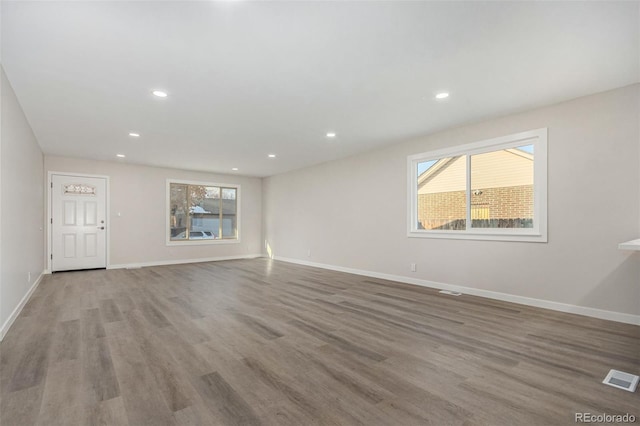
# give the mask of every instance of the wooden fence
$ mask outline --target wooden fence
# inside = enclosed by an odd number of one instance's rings
[[[491,229],[500,228],[509,228],[514,229],[529,228],[533,228],[533,218],[504,218],[502,219],[472,219],[471,224],[471,228],[487,228]],[[425,220],[421,223],[419,223],[419,229],[436,230],[466,230],[466,219],[457,219],[453,220],[441,219],[432,219],[430,220]]]

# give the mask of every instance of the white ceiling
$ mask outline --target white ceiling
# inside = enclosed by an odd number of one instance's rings
[[[229,173],[236,166],[242,175],[266,176],[327,161],[467,122],[523,110],[639,82],[639,3],[633,2],[288,2],[58,2],[2,1],[2,63],[44,152],[51,154]],[[452,93],[447,101],[435,101],[432,96],[441,90]],[[164,89],[170,94],[165,100],[152,96],[152,89]],[[339,137],[330,142],[324,136],[327,131],[336,131]],[[142,133],[138,140],[127,136],[131,131]],[[126,160],[117,160],[115,154],[126,153]],[[268,153],[277,153],[277,159],[267,159]]]

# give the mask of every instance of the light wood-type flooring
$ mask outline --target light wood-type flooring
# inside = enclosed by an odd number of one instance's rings
[[[58,273],[45,277],[1,344],[0,425],[283,425],[535,425],[574,424],[574,412],[618,414],[631,413],[640,419],[640,392],[631,393],[600,384],[610,368],[640,374],[640,327],[468,296],[445,296],[432,289],[261,259],[131,269]]]

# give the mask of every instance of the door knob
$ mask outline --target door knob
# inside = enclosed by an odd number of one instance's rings
[[[97,228],[103,230],[106,228],[103,226],[99,227]]]

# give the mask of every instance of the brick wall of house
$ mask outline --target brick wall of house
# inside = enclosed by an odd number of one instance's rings
[[[533,217],[533,185],[528,185],[482,189],[480,195],[471,194],[472,219],[529,219]],[[419,194],[418,199],[418,218],[424,229],[433,229],[455,220],[466,219],[466,200],[464,191],[456,191],[431,194]]]

